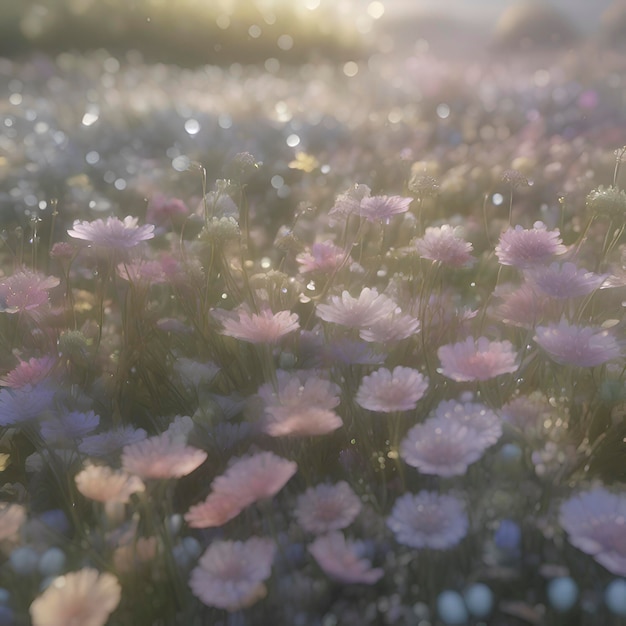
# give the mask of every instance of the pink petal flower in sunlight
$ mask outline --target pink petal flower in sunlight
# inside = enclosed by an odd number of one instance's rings
[[[471,254],[473,247],[471,243],[465,241],[460,234],[461,229],[458,227],[453,227],[449,225],[444,225],[440,227],[427,227],[423,237],[414,241],[415,246],[419,255],[423,258],[438,262],[449,267],[458,268],[469,267],[475,262],[475,258]]]
[[[425,548],[437,550],[445,550],[455,546],[466,536],[469,526],[469,521],[462,501],[451,495],[442,495],[435,492],[422,491],[417,494],[406,493],[396,500],[392,511],[387,520],[387,525],[393,532],[398,542],[413,548]]]
[[[213,314],[222,324],[223,329],[222,334],[244,341],[255,344],[276,344],[283,336],[299,330],[298,315],[287,310],[275,314],[269,310],[264,310],[257,314],[241,310],[233,314],[214,309]]]
[[[104,626],[107,622],[110,615],[117,607],[121,599],[121,587],[116,577],[108,573],[99,573],[96,569],[86,568],[55,578],[42,594],[36,598],[29,608],[33,626],[67,626],[71,625],[90,626]]]
[[[196,505],[192,505],[184,517],[189,526],[193,528],[209,528],[221,526],[237,516],[243,509],[243,498],[238,498],[236,494],[232,494],[221,492],[213,492],[202,502]]]
[[[381,319],[394,313],[398,307],[392,300],[383,294],[378,294],[377,290],[364,287],[357,298],[350,296],[349,292],[344,290],[341,296],[330,296],[331,304],[318,304],[316,310],[318,317],[325,321],[355,328],[365,328],[373,324]]]
[[[396,341],[400,341],[416,334],[420,329],[420,322],[412,316],[403,314],[399,308],[391,314],[381,318],[369,326],[360,329],[359,335],[364,341],[381,343],[383,344]]]
[[[347,482],[342,481],[334,485],[322,484],[310,488],[298,497],[295,512],[295,516],[299,524],[304,530],[316,534],[320,534],[345,528],[353,522],[361,510],[362,506],[360,498],[356,495]]]
[[[518,370],[517,355],[509,341],[491,341],[485,337],[481,337],[476,340],[469,336],[465,341],[440,347],[437,353],[442,365],[438,372],[449,378],[458,382],[488,380],[501,374],[514,372]]]
[[[184,441],[173,439],[168,433],[152,437],[124,446],[122,454],[122,468],[129,473],[139,476],[144,479],[162,479],[179,478],[189,474],[199,467],[206,459],[208,455],[205,451],[185,445]]]
[[[535,222],[533,229],[524,229],[520,226],[510,228],[501,235],[499,242],[495,249],[500,264],[513,266],[519,269],[526,269],[547,263],[555,256],[563,254],[567,251],[567,247],[563,245],[559,229],[551,231],[541,222]]]
[[[322,570],[330,577],[339,582],[347,584],[373,584],[382,578],[384,571],[379,568],[372,568],[369,561],[360,557],[358,553],[358,545],[345,539],[344,535],[339,530],[317,538],[308,548]]]
[[[264,582],[270,575],[276,549],[274,542],[268,539],[252,537],[246,541],[213,541],[199,560],[197,567],[192,571],[189,583],[193,594],[208,606],[224,609],[228,611],[236,611],[252,605],[266,595],[266,588]]]
[[[398,366],[391,371],[384,367],[363,378],[355,398],[357,404],[368,410],[388,413],[398,411],[406,411],[414,409],[419,401],[424,395],[428,387],[428,380],[416,369]]]
[[[562,528],[567,532],[570,543],[583,552],[590,555],[599,563],[613,574],[619,576],[626,576],[626,494],[613,493],[602,487],[597,486],[588,491],[573,496],[561,505],[559,518]]]
[[[301,253],[296,256],[296,260],[300,267],[301,274],[316,272],[333,273],[345,262],[349,264],[346,259],[346,254],[344,250],[329,241],[314,243],[309,250]]]
[[[44,380],[50,373],[57,361],[56,357],[52,356],[45,356],[38,358],[32,358],[27,361],[20,361],[18,365],[12,370],[0,377],[0,385],[16,389],[21,388],[27,385],[35,385]]]
[[[24,270],[15,273],[11,276],[0,279],[0,310],[9,313],[22,313],[29,312],[33,313],[49,304],[49,290],[59,285],[61,280],[53,276],[45,276],[39,273],[28,270]]]
[[[89,465],[75,476],[75,481],[78,491],[84,496],[92,500],[105,503],[109,502],[128,503],[131,494],[145,491],[145,485],[139,477],[131,475],[121,470],[115,470],[106,466]]]
[[[138,219],[127,215],[123,221],[115,217],[109,217],[105,220],[97,219],[92,222],[75,220],[72,228],[67,231],[71,237],[85,241],[99,247],[114,250],[123,250],[135,247],[138,243],[154,238],[154,225],[148,224],[138,227]]]
[[[367,197],[362,199],[356,213],[371,222],[385,222],[395,215],[407,212],[413,199],[412,197],[390,196],[382,195],[384,196],[377,196]]]
[[[535,340],[551,359],[560,364],[581,367],[593,367],[621,357],[623,353],[622,347],[615,337],[609,330],[597,327],[580,326],[568,323],[564,318],[557,324],[536,327]]]

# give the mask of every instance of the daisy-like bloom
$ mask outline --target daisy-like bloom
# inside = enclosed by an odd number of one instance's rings
[[[136,429],[131,426],[120,428],[100,433],[86,437],[81,441],[78,447],[80,452],[89,456],[106,457],[117,452],[127,445],[141,441],[147,437],[147,432],[143,429]]]
[[[32,421],[41,415],[45,411],[52,408],[55,391],[52,387],[41,384],[37,386],[28,385],[17,389],[4,389],[0,390],[0,426],[17,425]]]
[[[339,395],[340,391],[337,385],[308,371],[290,373],[279,369],[277,373],[278,390],[276,391],[272,384],[266,383],[259,388],[258,395],[264,403],[263,416],[263,430],[272,436],[310,436],[326,434],[344,425],[341,419],[332,409],[340,403]]]
[[[348,216],[357,212],[363,199],[370,196],[371,190],[367,185],[361,184],[356,184],[344,193],[338,196],[334,206],[329,212],[329,215],[335,215]]]
[[[411,428],[402,442],[400,448],[400,455],[408,465],[415,467],[422,473],[447,477],[465,474],[469,465],[480,459],[487,447],[479,432],[459,422],[435,416]]]
[[[40,358],[32,358],[27,361],[20,361],[18,365],[12,370],[0,377],[0,385],[16,389],[24,387],[27,385],[36,385],[42,381],[49,375],[57,360],[54,356],[45,356]]]
[[[567,251],[567,247],[563,245],[559,229],[551,231],[541,222],[536,222],[532,229],[524,229],[519,225],[514,228],[510,228],[501,235],[499,242],[495,249],[500,264],[513,266],[519,269],[527,269],[541,265],[551,260],[554,256],[563,254]]]
[[[123,471],[104,466],[89,465],[75,476],[75,482],[79,492],[84,496],[92,500],[105,503],[112,502],[126,504],[133,493],[145,491],[145,485],[139,477],[130,475]]]
[[[0,505],[0,541],[13,538],[19,531],[26,518],[26,511],[22,505],[3,502]]]
[[[490,312],[491,316],[507,324],[525,328],[533,328],[537,322],[555,317],[557,309],[556,303],[549,298],[541,297],[534,286],[526,282],[519,285],[499,285],[493,293],[500,301]]]
[[[460,234],[461,228],[444,225],[440,227],[427,227],[423,237],[414,241],[414,245],[420,257],[434,261],[453,268],[471,267],[475,260],[471,253],[473,249],[472,244],[464,240]]]
[[[339,582],[349,584],[375,584],[385,574],[381,568],[372,568],[369,560],[360,558],[358,551],[358,545],[353,542],[347,541],[341,532],[337,531],[317,538],[308,548],[322,570],[330,577]]]
[[[270,310],[264,310],[257,314],[241,310],[236,312],[237,318],[221,311],[213,311],[214,315],[221,321],[223,328],[222,334],[255,344],[275,344],[282,337],[299,329],[298,315],[287,310],[275,314]]]
[[[92,432],[98,427],[100,419],[93,411],[85,412],[80,412],[76,411],[56,416],[42,422],[40,429],[41,435],[47,442],[51,443],[55,442],[72,441],[75,439],[81,439]]]
[[[560,364],[581,367],[593,367],[618,358],[622,355],[622,348],[610,331],[602,328],[572,325],[563,319],[557,324],[537,327],[534,339],[552,360]]]
[[[536,268],[527,272],[527,276],[531,283],[542,293],[554,298],[561,299],[578,297],[587,295],[599,288],[606,279],[608,275],[601,275],[590,272],[585,269],[579,269],[574,263],[568,262],[561,264],[554,262],[548,267]]]
[[[397,365],[392,371],[382,368],[363,378],[356,395],[356,401],[359,405],[368,410],[388,413],[398,411],[406,411],[414,409],[419,401],[424,395],[428,387],[428,380],[417,370]]]
[[[245,541],[213,541],[199,560],[197,567],[192,571],[189,584],[194,595],[200,599],[205,605],[231,611],[235,611],[252,605],[266,595],[266,588],[264,582],[270,575],[276,549],[274,542],[268,539],[253,537]]]
[[[304,530],[316,534],[321,534],[331,531],[345,528],[353,522],[361,510],[362,506],[359,498],[345,480],[334,485],[322,484],[308,489],[298,497],[295,512],[295,516],[299,524]]]
[[[502,426],[501,419],[491,410],[481,403],[465,402],[458,402],[454,400],[442,401],[436,408],[433,414],[435,417],[452,421],[463,425],[471,429],[478,436],[482,439],[485,448],[494,444],[499,440],[502,435]]]
[[[387,221],[393,216],[407,212],[413,199],[409,197],[393,196],[375,196],[363,198],[357,208],[356,213],[371,222],[378,222]]]
[[[238,516],[244,507],[244,503],[236,496],[239,494],[231,494],[223,492],[213,492],[206,498],[204,502],[191,506],[184,518],[190,527],[195,528],[211,528],[221,526]]]
[[[392,300],[383,294],[378,294],[377,290],[364,287],[358,298],[351,297],[349,292],[344,290],[341,296],[331,296],[331,304],[318,304],[316,310],[317,315],[324,321],[334,323],[353,328],[366,328],[385,317],[393,314],[398,307]]]
[[[35,314],[41,309],[49,304],[49,290],[59,285],[60,281],[57,277],[51,276],[46,277],[42,274],[28,270],[22,270],[9,277],[0,278],[0,298],[1,310],[7,313],[24,313]]]
[[[99,573],[96,569],[84,568],[84,569],[55,578],[42,594],[30,605],[30,613],[33,626],[104,626],[110,615],[117,607],[121,598],[121,587],[116,577],[108,573]]]
[[[442,365],[438,372],[449,378],[458,382],[488,380],[501,374],[514,372],[518,369],[517,356],[510,341],[491,341],[485,337],[481,337],[476,340],[469,336],[465,341],[453,344],[444,345],[439,348],[437,353]]]
[[[462,501],[452,495],[441,495],[435,492],[422,491],[417,494],[406,493],[396,500],[392,511],[387,520],[387,525],[393,532],[399,543],[415,548],[424,548],[440,550],[448,549],[458,544],[466,536],[469,525],[469,521]]]
[[[296,256],[296,261],[300,264],[300,273],[322,272],[331,274],[339,268],[346,261],[346,252],[341,248],[335,245],[330,240],[313,244],[310,250],[301,253]]]
[[[591,490],[574,496],[560,506],[560,524],[568,534],[570,543],[593,558],[612,573],[619,576],[626,576],[626,493],[614,494],[603,487],[596,487]]]
[[[145,479],[161,479],[180,478],[191,473],[205,461],[208,455],[205,451],[190,446],[186,446],[184,442],[172,437],[167,433],[148,438],[141,441],[125,446],[122,453],[122,465],[124,470]]]
[[[70,236],[90,243],[96,246],[113,250],[126,250],[154,237],[154,225],[148,224],[138,227],[138,219],[127,215],[123,221],[115,217],[109,217],[105,220],[97,219],[92,222],[75,220],[72,228],[67,231]]]
[[[403,314],[398,308],[392,314],[382,318],[367,327],[360,330],[359,335],[363,340],[369,342],[386,343],[403,340],[417,333],[420,328],[420,321],[411,316]]]

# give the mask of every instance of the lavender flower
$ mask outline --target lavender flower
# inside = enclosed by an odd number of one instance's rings
[[[445,376],[459,382],[467,381],[488,380],[504,373],[513,373],[518,369],[517,356],[510,341],[490,341],[485,337],[481,337],[476,340],[469,336],[465,341],[440,347],[437,353],[442,365],[438,371]]]
[[[356,403],[369,410],[383,412],[406,411],[414,409],[419,401],[424,395],[428,387],[428,380],[418,370],[399,366],[392,371],[382,368],[363,378],[356,395]]]
[[[513,266],[519,269],[528,269],[545,263],[554,257],[565,253],[567,249],[562,243],[558,228],[550,232],[542,222],[536,222],[532,229],[524,229],[520,226],[510,228],[501,235],[500,240],[495,250],[497,256],[501,264]]]

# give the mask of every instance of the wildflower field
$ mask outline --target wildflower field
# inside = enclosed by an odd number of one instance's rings
[[[435,55],[421,39],[402,54],[381,49],[356,60],[209,65],[191,69],[144,61],[137,52],[115,57],[103,50],[0,60],[0,626],[170,626],[553,625],[626,624],[626,190],[626,53],[584,41],[571,48],[471,58]]]

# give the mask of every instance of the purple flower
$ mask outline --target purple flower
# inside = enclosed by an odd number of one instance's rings
[[[349,327],[362,328],[370,326],[385,317],[393,314],[398,306],[389,298],[383,294],[379,294],[376,289],[364,287],[358,298],[352,297],[349,292],[344,290],[341,296],[331,296],[331,304],[318,304],[316,310],[318,317],[325,321]]]
[[[596,487],[591,490],[572,497],[561,505],[559,518],[562,527],[568,533],[570,543],[582,551],[590,555],[599,563],[615,575],[626,576],[626,493],[615,494],[602,487]]]
[[[395,215],[407,212],[410,204],[414,198],[397,196],[388,196],[384,195],[380,196],[367,197],[362,199],[356,213],[371,222],[386,221]]]
[[[407,493],[397,499],[390,515],[387,520],[387,525],[393,532],[399,543],[415,548],[426,548],[440,550],[448,549],[458,544],[466,536],[469,525],[469,521],[462,502],[454,496],[448,495],[441,495],[435,492],[422,491],[415,495]]]
[[[430,227],[426,228],[425,234],[421,239],[417,239],[414,243],[418,253],[422,258],[429,259],[451,267],[458,268],[467,267],[473,264],[475,260],[471,253],[473,248],[472,244],[462,239],[459,233],[460,229],[449,225],[444,225],[440,227]]]
[[[476,340],[469,336],[465,341],[440,347],[437,353],[442,365],[438,372],[458,382],[484,380],[490,379],[504,373],[513,373],[518,369],[517,356],[510,341],[490,341],[485,337],[481,337]]]
[[[419,401],[424,395],[428,387],[428,380],[418,370],[399,366],[392,371],[382,367],[363,379],[356,395],[356,402],[364,408],[373,411],[385,412],[406,411],[414,409]]]
[[[113,250],[124,250],[135,246],[141,242],[154,238],[154,225],[149,224],[138,227],[138,219],[128,216],[122,221],[115,217],[108,217],[106,221],[99,219],[92,222],[75,220],[72,228],[67,231],[70,236],[90,243],[96,246]]]
[[[303,529],[316,534],[320,534],[345,528],[351,524],[360,512],[362,507],[360,500],[345,480],[334,485],[322,484],[310,488],[298,497],[295,512],[296,519]]]
[[[369,342],[386,343],[400,341],[409,337],[417,333],[420,328],[420,322],[412,316],[402,314],[399,308],[392,313],[379,319],[365,328],[360,329],[359,336],[365,341]]]
[[[450,420],[464,425],[470,428],[481,437],[486,448],[496,443],[502,435],[502,426],[500,418],[491,410],[487,408],[484,404],[468,402],[463,403],[452,400],[441,402],[434,411],[434,415],[439,418]]]
[[[81,453],[91,456],[104,457],[113,454],[121,450],[125,446],[145,439],[147,435],[145,429],[136,429],[130,426],[127,426],[85,437],[81,442],[78,447]]]
[[[62,414],[44,421],[41,425],[41,435],[48,443],[56,442],[71,441],[82,438],[89,434],[98,427],[100,419],[92,410],[88,412],[73,412]]]
[[[606,279],[607,275],[599,275],[577,267],[574,263],[568,262],[561,264],[556,262],[547,267],[542,267],[529,270],[527,274],[529,280],[539,291],[551,297],[561,299],[578,297],[587,295],[599,288]]]
[[[535,341],[547,352],[551,359],[560,364],[581,367],[593,367],[621,357],[622,353],[622,348],[610,331],[602,328],[572,325],[563,319],[557,324],[536,327]]]
[[[528,269],[545,263],[555,256],[565,253],[567,249],[562,243],[559,230],[548,231],[544,223],[537,221],[532,229],[524,229],[520,226],[510,228],[502,234],[495,250],[497,256],[501,264],[513,266],[519,269]]]
[[[53,400],[55,392],[53,388],[45,385],[33,386],[28,385],[19,389],[4,389],[0,390],[0,426],[18,425],[37,419],[45,410],[53,408]]]

